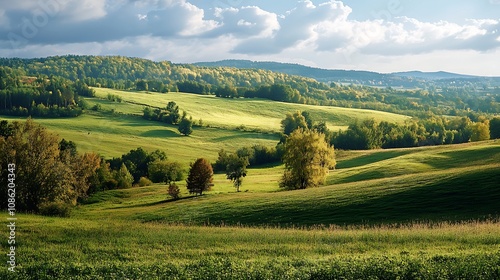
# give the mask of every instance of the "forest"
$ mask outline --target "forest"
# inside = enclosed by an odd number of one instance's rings
[[[25,72],[21,69],[14,69],[7,67],[0,67],[0,114],[21,116],[60,117],[74,117],[80,115],[84,106],[84,102],[79,96],[86,96],[91,97],[95,94],[86,84],[79,80],[73,82],[64,78],[52,76],[48,77],[41,76],[35,77],[27,76]]]
[[[113,56],[60,56],[56,57],[29,59],[0,58],[0,65],[9,67],[16,71],[22,70],[30,77],[44,77],[57,76],[74,82],[80,81],[91,87],[102,87],[125,90],[139,90],[165,93],[175,91],[214,95],[227,98],[260,98],[288,102],[314,105],[337,106],[349,108],[371,109],[415,116],[424,116],[430,112],[436,115],[469,116],[475,113],[500,114],[500,88],[486,86],[446,86],[438,87],[431,85],[424,88],[407,89],[391,88],[382,88],[333,82],[327,83],[308,78],[259,69],[241,69],[226,67],[210,67],[171,63],[167,61],[157,62],[144,59]]]

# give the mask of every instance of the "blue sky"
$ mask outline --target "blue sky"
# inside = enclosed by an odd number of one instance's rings
[[[446,71],[477,75],[500,76],[500,0],[444,0],[440,1],[380,0],[363,1],[359,0],[332,1],[328,0],[278,1],[250,0],[21,0],[0,2],[0,57],[35,57],[70,54],[121,55],[176,62],[191,62],[236,59],[289,62],[330,69],[349,69],[388,72],[417,70],[428,71]]]

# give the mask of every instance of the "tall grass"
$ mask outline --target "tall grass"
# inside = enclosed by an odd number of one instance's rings
[[[373,278],[380,279],[448,278],[452,275],[459,279],[493,279],[499,272],[500,227],[497,221],[475,222],[455,224],[445,223],[429,225],[420,223],[400,227],[314,228],[263,228],[224,226],[212,227],[151,223],[143,223],[118,220],[88,220],[57,218],[47,218],[29,215],[19,215],[18,248],[18,273],[10,274],[5,270],[0,271],[0,278],[5,279],[147,279],[155,278],[172,279],[333,279],[340,277],[347,279]]]

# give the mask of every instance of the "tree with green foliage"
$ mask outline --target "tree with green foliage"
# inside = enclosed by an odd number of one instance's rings
[[[490,138],[493,139],[500,139],[500,117],[496,117],[496,118],[491,119],[489,124],[490,126]]]
[[[179,107],[174,101],[170,101],[167,105],[166,109],[168,113],[167,122],[171,124],[177,124],[181,120],[181,116]]]
[[[6,120],[2,120],[1,122],[0,120],[0,137],[4,137],[6,138],[13,135],[14,129],[14,127],[12,123],[10,123]]]
[[[147,81],[143,80],[140,80],[136,82],[136,90],[139,91],[148,91],[149,88],[148,85]]]
[[[71,156],[76,156],[77,152],[77,148],[75,143],[72,141],[68,141],[63,138],[60,142],[59,145],[59,149],[61,153],[68,151],[69,152]]]
[[[134,180],[133,176],[131,174],[124,163],[123,162],[119,170],[115,171],[114,175],[114,179],[116,180],[118,184],[118,188],[129,188],[131,187]]]
[[[281,126],[285,135],[289,135],[295,130],[300,128],[304,129],[308,129],[308,123],[302,112],[298,111],[294,113],[287,113],[285,118],[281,122]]]
[[[61,151],[59,145],[60,141],[56,135],[49,132],[29,119],[25,123],[15,122],[11,125],[7,124],[12,129],[10,137],[0,136],[0,167],[2,165],[0,181],[0,206],[5,209],[7,205],[7,187],[10,180],[15,178],[16,210],[38,212],[42,204],[53,203],[75,205],[78,198],[85,197],[89,187],[91,177],[99,166],[100,159],[96,154],[90,153],[82,155],[73,154],[68,150]],[[9,164],[14,164],[15,168],[8,169]]]
[[[178,131],[182,134],[186,136],[188,136],[193,132],[192,125],[192,120],[187,118],[183,118],[179,123],[178,127]]]
[[[226,168],[226,177],[227,179],[232,181],[234,186],[237,190],[237,192],[240,192],[240,187],[242,183],[244,177],[246,177],[247,173],[247,169],[246,169],[249,164],[248,158],[246,157],[240,157],[235,154],[233,154],[229,156],[228,161]]]
[[[489,121],[485,120],[487,121],[481,122],[477,122],[471,125],[472,134],[471,135],[471,140],[472,142],[489,140],[490,138],[490,130]]]
[[[213,166],[214,171],[217,172],[222,172],[226,170],[226,167],[228,163],[229,158],[229,154],[224,149],[220,149],[218,153],[218,157],[214,165]]]
[[[126,165],[127,169],[132,175],[136,184],[141,177],[149,177],[148,170],[148,165],[152,162],[159,160],[166,160],[167,158],[165,152],[158,150],[149,153],[141,147],[136,148],[138,149],[131,150],[126,154],[123,155],[119,158],[114,158],[109,160],[111,169],[117,170],[121,167],[122,163]]]
[[[316,187],[323,183],[330,168],[334,167],[336,163],[333,147],[326,142],[324,135],[310,130],[305,130],[300,128],[292,132],[287,139],[285,145],[285,153],[283,159],[285,166],[285,171],[280,183],[280,187],[286,189],[303,189],[311,187]]]
[[[184,170],[181,164],[177,162],[168,161],[164,160],[158,160],[151,162],[148,166],[148,172],[150,180],[156,183],[164,182],[169,185],[171,182],[180,181],[184,179]]]
[[[186,180],[187,185],[186,186],[190,193],[194,193],[197,194],[202,195],[203,191],[207,191],[211,189],[212,184],[213,180],[213,170],[212,166],[208,160],[204,158],[198,158],[195,162],[191,164],[188,176]]]

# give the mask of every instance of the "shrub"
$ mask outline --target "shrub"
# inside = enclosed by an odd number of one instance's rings
[[[175,201],[176,200],[180,198],[180,188],[174,183],[170,183],[168,189],[168,195],[172,197]]]
[[[141,187],[148,186],[152,184],[153,182],[146,177],[142,177],[139,179],[138,186]]]
[[[49,203],[44,203],[40,204],[39,211],[41,215],[48,216],[69,217],[71,212],[71,205],[61,202],[47,202]]]

